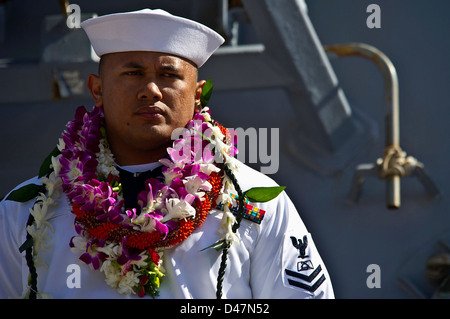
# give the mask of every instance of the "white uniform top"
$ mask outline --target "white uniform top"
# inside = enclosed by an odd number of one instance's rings
[[[335,298],[328,273],[311,237],[289,197],[284,192],[270,202],[253,204],[266,212],[261,224],[243,219],[239,230],[240,244],[234,242],[230,248],[223,285],[223,298],[246,299]],[[50,294],[54,298],[110,298],[139,297],[135,295],[122,295],[105,283],[105,277],[102,272],[93,270],[78,258],[69,248],[70,239],[77,234],[74,229],[74,215],[66,197],[62,195],[56,207],[56,212],[50,221],[54,230],[50,235],[52,241],[49,251],[39,253],[48,267],[37,267],[38,291]],[[222,254],[214,249],[201,250],[216,242],[219,238],[217,234],[223,212],[214,208],[203,224],[186,240],[164,252],[164,272],[166,276],[162,279],[159,298],[195,298],[204,299],[215,298],[217,279]],[[3,200],[0,205],[0,298],[11,298],[20,297],[27,286],[29,271],[23,254],[19,253],[19,247],[24,243],[26,236],[26,225],[34,200],[24,203]],[[238,170],[235,174],[243,191],[258,186],[277,186],[272,179],[241,163]],[[72,264],[80,265],[80,288],[74,287],[68,283],[73,272]],[[38,183],[37,177],[19,186],[29,183]]]

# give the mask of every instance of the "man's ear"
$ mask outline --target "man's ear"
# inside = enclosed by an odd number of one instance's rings
[[[93,98],[94,102],[97,107],[103,106],[102,85],[100,77],[96,75],[92,74],[91,73],[88,77],[87,86]]]
[[[202,109],[201,102],[200,100],[203,87],[204,86],[206,82],[205,80],[202,80],[197,82],[195,94],[195,111],[198,112]]]

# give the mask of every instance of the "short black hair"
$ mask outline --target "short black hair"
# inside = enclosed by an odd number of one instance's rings
[[[99,76],[102,72],[104,65],[104,61],[103,63],[104,59],[101,57],[100,57],[98,65],[98,74]]]

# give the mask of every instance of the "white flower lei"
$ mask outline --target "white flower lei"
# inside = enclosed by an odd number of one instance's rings
[[[60,195],[61,187],[63,183],[61,176],[61,154],[55,154],[51,158],[50,172],[41,179],[41,183],[45,188],[45,192],[39,192],[34,205],[30,210],[31,215],[34,219],[32,223],[27,226],[27,231],[32,239],[33,252],[32,257],[35,267],[46,266],[41,259],[39,252],[49,250],[50,234],[54,232],[49,220],[54,214],[56,200]],[[112,243],[106,246],[97,248],[89,253],[103,253],[107,256],[106,260],[102,263],[100,271],[104,272],[106,283],[117,289],[119,293],[135,293],[134,289],[139,282],[139,274],[134,271],[128,271],[124,274],[114,263],[122,252],[122,245]],[[235,200],[227,193],[234,191],[233,183],[225,176],[224,183],[218,199],[224,204],[225,209],[221,225],[218,231],[220,238],[218,242],[227,246],[238,239],[231,227],[237,220],[228,208],[228,204],[235,205]],[[104,138],[101,138],[98,146],[99,150],[96,154],[97,165],[96,172],[99,179],[106,179],[109,175],[118,176],[118,172],[114,165],[114,158]],[[209,124],[211,120],[208,108],[204,108],[201,112],[212,131],[211,142],[222,157],[226,165],[236,169],[234,158],[230,156],[230,145],[223,143],[224,136],[218,128]],[[72,250],[76,252],[88,252],[90,248],[82,236],[74,237]],[[139,260],[131,261],[129,266],[134,267],[145,267],[148,256],[142,251]],[[24,293],[24,297],[29,297],[34,292],[41,298],[49,297],[47,293],[38,292],[30,284]],[[194,187],[194,194],[201,195],[199,185],[193,177],[185,183]],[[67,147],[61,137],[57,146],[60,153]],[[211,170],[210,162],[201,166],[203,170]],[[72,166],[70,174],[74,174],[73,178],[80,177]],[[156,266],[156,271],[160,272],[162,258]],[[173,177],[169,172],[166,176],[167,184]],[[163,251],[158,251],[161,257]],[[175,204],[172,198],[171,203]]]

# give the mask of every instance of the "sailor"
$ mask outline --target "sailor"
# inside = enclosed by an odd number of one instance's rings
[[[89,75],[88,86],[95,104],[90,108],[80,107],[62,134],[54,150],[42,164],[39,175],[23,183],[10,192],[0,204],[0,298],[7,298],[151,298],[334,298],[330,277],[310,235],[286,191],[271,179],[237,160],[233,133],[220,125],[206,105],[208,84],[197,79],[197,71],[224,41],[219,34],[199,23],[158,10],[145,10],[107,15],[87,20],[82,24],[97,55],[101,57],[98,75]]]

